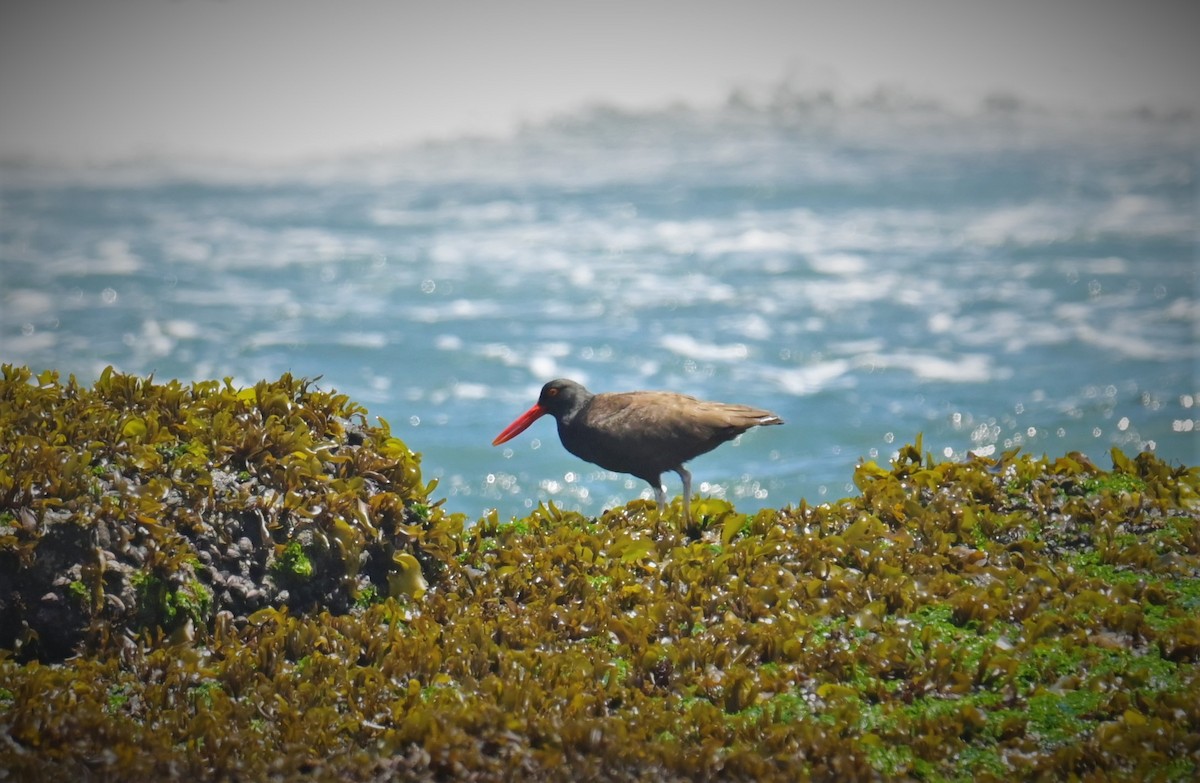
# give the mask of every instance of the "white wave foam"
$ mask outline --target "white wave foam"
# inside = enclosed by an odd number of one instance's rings
[[[1006,353],[1017,353],[1031,346],[1052,345],[1065,343],[1071,339],[1071,331],[1057,323],[1025,317],[1019,313],[1007,310],[981,315],[968,315],[955,318],[950,332],[960,345],[987,348],[1002,346]]]
[[[1116,275],[1128,273],[1130,266],[1128,260],[1118,257],[1081,259],[1077,262],[1069,262],[1065,265],[1072,271],[1079,274],[1104,275]]]
[[[1185,237],[1191,236],[1196,231],[1196,216],[1182,205],[1161,198],[1138,194],[1123,194],[1115,198],[1091,220],[1090,227],[1095,232],[1142,236]]]
[[[841,382],[846,385],[852,385],[853,381],[848,374],[853,368],[853,363],[846,359],[836,359],[796,368],[766,368],[766,379],[786,393],[798,396],[804,396],[816,394]]]
[[[425,323],[438,323],[459,320],[474,320],[502,315],[506,312],[500,303],[492,301],[464,299],[461,298],[435,305],[409,307],[404,313],[410,321]]]
[[[905,287],[913,284],[912,280],[903,280],[894,274],[884,273],[858,277],[821,278],[816,280],[800,281],[796,284],[798,294],[808,301],[816,312],[823,313],[841,312],[850,307],[856,307],[866,303],[889,300],[910,295]],[[921,294],[919,301],[925,298]]]
[[[1195,329],[1200,330],[1200,299],[1191,299],[1180,297],[1171,302],[1163,311],[1168,318],[1192,322]]]
[[[584,382],[579,371],[565,369],[559,360],[571,354],[571,345],[564,342],[550,342],[529,345],[513,346],[506,343],[491,343],[481,346],[478,351],[484,358],[496,361],[505,366],[525,368],[531,377],[541,382],[558,377],[571,377],[580,382]]]
[[[659,343],[662,347],[678,355],[697,360],[724,362],[744,360],[748,354],[748,349],[744,343],[737,343],[722,345],[711,343],[705,343],[697,340],[689,335],[675,334],[662,336]]]
[[[173,291],[172,296],[175,304],[222,309],[229,307],[257,309],[275,309],[284,311],[289,318],[301,315],[301,309],[294,299],[292,290],[285,288],[261,288],[243,285],[239,285],[237,280],[230,278],[219,288],[206,289],[198,288],[178,288]]]
[[[731,244],[731,248],[743,252],[768,252],[773,251],[784,252],[794,249],[794,238],[789,234],[784,232],[754,228],[746,231],[737,236]]]
[[[971,242],[983,245],[999,246],[1009,244],[1024,246],[1047,244],[1066,240],[1079,228],[1081,221],[1080,215],[1061,204],[1038,200],[1024,204],[1000,208],[988,212],[970,222],[964,229],[964,235]]]
[[[481,400],[489,398],[492,394],[492,387],[485,384],[465,382],[459,382],[454,385],[453,389],[453,393],[456,398],[464,400]]]
[[[560,365],[553,356],[537,354],[528,358],[526,365],[532,377],[542,379],[550,379],[563,376],[564,372],[560,369]]]
[[[862,357],[860,364],[871,369],[895,369],[907,371],[923,380],[962,383],[981,383],[993,380],[1007,374],[993,368],[991,356],[983,354],[961,354],[951,358],[945,358],[929,354],[900,352],[888,354],[874,354]]]
[[[874,337],[857,340],[842,341],[829,343],[829,348],[832,353],[842,355],[857,355],[877,353],[883,350],[887,342],[882,338]]]
[[[1124,358],[1151,361],[1166,361],[1197,357],[1199,349],[1195,343],[1172,345],[1167,341],[1155,340],[1152,336],[1163,318],[1188,321],[1200,328],[1200,305],[1185,298],[1179,298],[1165,308],[1148,313],[1136,312],[1104,313],[1091,303],[1064,303],[1054,308],[1053,313],[1063,331],[1084,343],[1113,352]],[[1104,319],[1103,327],[1094,326],[1092,322],[1099,317]]]
[[[694,253],[707,246],[716,233],[716,228],[712,221],[704,220],[692,220],[687,222],[673,221],[663,221],[654,225],[653,232],[659,243],[670,253],[676,255],[684,255]]]
[[[811,268],[820,274],[845,276],[863,274],[867,268],[867,264],[863,256],[847,253],[827,253],[810,256],[808,260]]]
[[[120,238],[106,238],[97,243],[93,252],[66,254],[56,258],[48,263],[56,274],[75,277],[94,275],[131,275],[143,269],[143,260],[131,250],[127,241]]]
[[[337,338],[337,343],[344,346],[355,348],[378,349],[384,348],[389,344],[386,335],[374,332],[346,332],[341,334]]]
[[[756,313],[741,313],[721,320],[721,331],[735,332],[753,341],[765,341],[771,338],[775,330],[769,321]]]
[[[6,362],[17,357],[31,356],[54,349],[58,344],[58,339],[54,332],[35,330],[27,333],[23,332],[16,335],[3,338],[2,352]]]
[[[1176,348],[1153,342],[1132,333],[1129,329],[1133,324],[1123,324],[1118,322],[1101,329],[1082,323],[1075,325],[1075,334],[1082,342],[1113,352],[1130,359],[1150,361],[1165,361],[1191,357],[1197,354],[1196,347],[1182,347]]]
[[[537,218],[537,208],[535,204],[504,200],[477,203],[450,202],[431,209],[400,208],[379,206],[368,211],[369,218],[376,226],[397,227],[443,226],[453,224],[478,229],[497,225],[506,227],[516,223],[527,223]]]
[[[182,319],[170,319],[163,322],[162,327],[165,334],[177,340],[184,339],[195,339],[201,336],[201,326],[194,321]]]
[[[163,249],[165,257],[171,260],[193,263],[203,263],[212,257],[213,251],[211,244],[191,237],[178,237],[165,239]]]
[[[123,342],[132,349],[139,360],[165,357],[171,354],[178,341],[168,334],[157,320],[149,319],[143,321],[140,333],[136,334],[129,333],[125,335]]]
[[[3,298],[6,320],[17,318],[30,318],[54,311],[55,300],[50,294],[40,291],[29,289],[14,289],[6,293]]]
[[[131,274],[140,270],[143,265],[142,259],[131,251],[129,244],[126,240],[119,238],[110,238],[101,241],[97,247],[97,257],[88,271],[92,273],[115,274],[113,275]]]
[[[244,341],[245,348],[254,349],[295,345],[302,341],[303,336],[300,330],[295,328],[286,328],[273,331],[266,331],[258,332],[248,336]]]

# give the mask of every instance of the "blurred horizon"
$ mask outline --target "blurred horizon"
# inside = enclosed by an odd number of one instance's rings
[[[1200,57],[1192,40],[1197,18],[1194,4],[1165,0],[1136,4],[1074,0],[1043,4],[994,4],[925,0],[903,4],[858,0],[839,4],[752,2],[733,6],[710,2],[615,3],[597,7],[540,0],[494,6],[453,2],[415,5],[359,0],[353,3],[115,0],[101,4],[77,0],[8,3],[0,16],[0,162],[91,166],[147,159],[184,159],[269,164],[384,152],[430,141],[478,136],[501,137],[597,106],[635,113],[672,105],[708,109],[745,95],[764,97],[778,90],[831,97],[847,105],[899,94],[961,112],[1008,101],[1070,112],[1193,114],[1200,108]]]

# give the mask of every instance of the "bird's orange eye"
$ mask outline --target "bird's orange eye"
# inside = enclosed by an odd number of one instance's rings
[[[559,390],[556,388],[552,388],[547,391],[548,396],[555,396],[558,394]]]

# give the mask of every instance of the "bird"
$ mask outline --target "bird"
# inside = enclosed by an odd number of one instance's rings
[[[660,514],[666,508],[666,493],[661,474],[671,470],[680,476],[683,486],[682,512],[685,525],[690,523],[691,475],[684,463],[711,450],[754,427],[784,424],[783,419],[769,411],[744,405],[700,400],[691,396],[665,391],[641,391],[594,394],[576,381],[559,378],[543,385],[537,402],[493,439],[493,447],[509,441],[547,414],[555,419],[561,443],[572,454],[609,471],[630,474],[647,482],[653,489]]]

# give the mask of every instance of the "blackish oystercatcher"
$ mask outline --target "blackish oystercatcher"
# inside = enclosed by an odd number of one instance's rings
[[[536,403],[495,438],[493,445],[504,443],[523,431],[539,418],[548,414],[555,418],[562,445],[575,456],[611,471],[630,474],[649,483],[654,490],[660,512],[665,509],[666,499],[661,477],[665,471],[674,471],[681,477],[683,485],[683,512],[685,524],[689,521],[691,475],[683,464],[756,426],[783,424],[782,419],[768,411],[743,405],[705,401],[677,393],[653,391],[593,394],[578,382],[558,378],[545,384]]]

